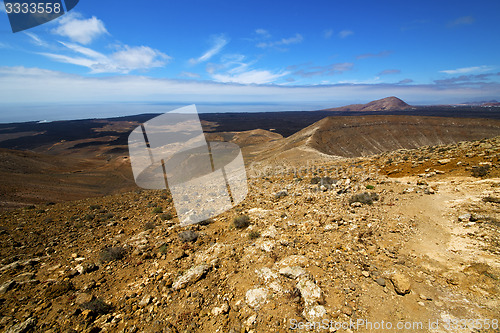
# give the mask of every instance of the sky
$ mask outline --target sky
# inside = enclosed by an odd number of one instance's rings
[[[184,105],[197,104],[199,112],[313,110],[369,101],[394,95],[413,105],[448,104],[495,99],[500,101],[500,27],[498,20],[500,0],[453,1],[363,1],[282,0],[265,1],[187,0],[179,1],[81,0],[73,10],[53,21],[22,32],[12,33],[3,2],[0,5],[0,122],[70,119],[116,116],[130,114],[165,112]]]

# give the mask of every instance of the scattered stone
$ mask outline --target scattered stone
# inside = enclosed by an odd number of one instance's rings
[[[200,264],[191,268],[188,270],[173,283],[172,287],[175,291],[176,290],[182,289],[189,285],[194,283],[201,279],[208,271],[210,267],[208,265],[204,264]]]
[[[438,160],[438,163],[442,165],[443,165],[447,164],[451,162],[451,159],[442,159]]]
[[[143,297],[141,301],[140,301],[138,305],[141,307],[145,307],[145,306],[149,305],[152,299],[151,296],[147,295]]]
[[[286,266],[282,268],[279,271],[280,274],[286,277],[295,279],[299,278],[299,277],[307,274],[307,272],[302,268],[298,266],[294,266],[290,267],[291,266]]]
[[[255,289],[251,289],[246,292],[246,296],[245,299],[247,304],[252,308],[257,308],[263,303],[266,301],[268,294],[268,290],[264,288],[257,288]]]
[[[99,269],[99,267],[93,263],[83,263],[85,264],[80,264],[75,267],[76,271],[81,275],[95,271]]]
[[[362,276],[363,276],[367,278],[371,275],[370,274],[368,271],[363,271],[361,272]]]
[[[15,325],[9,328],[6,332],[7,333],[23,333],[28,332],[35,327],[36,323],[36,319],[32,318],[28,318],[23,322]]]
[[[13,288],[16,284],[16,282],[12,280],[6,282],[0,286],[0,294],[4,294]]]
[[[458,221],[462,222],[466,222],[470,221],[472,215],[468,213],[464,214],[463,214],[458,217]]]
[[[302,314],[309,322],[317,322],[323,318],[327,313],[327,312],[324,306],[320,305],[316,305],[316,306],[309,307],[305,309],[304,310]]]
[[[399,295],[404,295],[409,293],[411,289],[411,286],[409,277],[405,274],[401,272],[397,272],[393,274],[392,273],[391,279],[390,277],[392,283],[393,283],[395,290]]]
[[[299,290],[306,305],[306,306],[310,306],[315,304],[320,300],[321,296],[321,290],[314,282],[309,279],[304,277],[304,278],[300,279],[298,283],[297,282],[297,287]]]
[[[211,313],[213,314],[211,315],[217,316],[223,314],[225,314],[229,312],[229,306],[227,303],[223,303],[220,307],[216,307],[212,309]]]
[[[281,199],[280,198],[288,196],[288,191],[286,190],[282,190],[278,192],[273,196],[277,199]]]
[[[375,279],[375,282],[381,286],[384,287],[386,286],[386,280],[383,278],[379,278]]]

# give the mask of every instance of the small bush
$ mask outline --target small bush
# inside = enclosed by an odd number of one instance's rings
[[[376,188],[372,185],[366,185],[366,189],[373,189]]]
[[[242,229],[247,228],[250,224],[250,217],[249,219],[248,215],[241,215],[239,216],[234,218],[233,221],[233,225],[238,229]]]
[[[471,173],[473,177],[484,177],[488,174],[490,166],[488,165],[481,165],[483,166],[474,167],[472,168]]]
[[[171,220],[173,217],[174,216],[170,213],[164,213],[166,214],[162,214],[161,217],[162,220]]]
[[[98,315],[104,315],[108,313],[112,310],[112,306],[108,304],[102,300],[98,298],[94,298],[87,302],[82,305],[83,310],[84,309],[90,310],[94,313]]]
[[[86,214],[84,217],[84,219],[88,221],[92,221],[95,217],[95,215],[93,214]]]
[[[151,202],[146,205],[150,208],[157,207],[158,206],[157,203]]]
[[[105,248],[101,250],[100,257],[101,261],[105,262],[119,260],[123,259],[126,253],[126,250],[122,247],[111,247],[109,248]]]
[[[208,219],[206,219],[199,222],[198,225],[205,226],[212,224],[214,221],[210,218]]]
[[[32,210],[36,208],[35,205],[29,205],[25,207],[25,209],[30,210]]]
[[[354,195],[349,199],[349,203],[351,204],[355,202],[359,202],[365,204],[373,204],[373,202],[378,200],[379,198],[378,194],[376,193],[362,192],[364,193],[359,193]]]
[[[196,232],[189,230],[185,230],[187,231],[180,232],[178,235],[181,241],[186,243],[187,242],[193,242],[197,240],[198,239],[198,235]]]
[[[147,230],[151,230],[155,228],[156,226],[154,222],[148,222],[144,225],[144,229]]]
[[[91,205],[89,208],[93,210],[97,210],[101,209],[101,206],[99,205]]]
[[[248,237],[252,240],[259,238],[261,236],[260,232],[256,231],[251,231],[248,235]]]
[[[159,250],[160,253],[165,254],[168,252],[168,245],[165,243],[161,245],[158,250]]]
[[[158,214],[162,213],[163,211],[161,207],[156,207],[153,209],[153,213]]]

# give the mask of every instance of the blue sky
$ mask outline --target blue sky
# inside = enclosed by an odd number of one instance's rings
[[[86,118],[150,112],[162,112],[179,106],[196,103],[202,112],[229,111],[310,110],[368,101],[394,95],[412,104],[458,103],[475,100],[500,99],[500,27],[498,23],[499,1],[308,1],[157,1],[141,2],[125,0],[90,1],[82,0],[73,11],[51,22],[23,32],[12,34],[2,2],[0,17],[0,121]]]

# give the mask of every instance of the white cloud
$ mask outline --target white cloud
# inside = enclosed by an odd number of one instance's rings
[[[338,35],[339,35],[340,38],[345,38],[349,36],[354,34],[354,32],[350,30],[344,30],[340,31]]]
[[[457,74],[476,73],[486,72],[494,69],[494,67],[492,66],[486,66],[482,65],[484,66],[479,66],[467,67],[449,70],[443,70],[439,71],[440,73],[453,74],[451,75]]]
[[[196,73],[188,72],[184,71],[180,73],[181,78],[182,77],[195,78],[200,78],[200,75]]]
[[[207,61],[220,52],[225,45],[227,45],[228,41],[227,39],[226,39],[222,36],[216,36],[212,38],[213,40],[213,45],[211,48],[198,58],[196,59],[193,58],[189,60],[190,64],[194,65],[203,62]]]
[[[83,46],[77,44],[60,42],[67,48],[79,56],[50,53],[39,53],[56,61],[72,64],[89,68],[92,73],[128,73],[135,70],[146,70],[157,67],[163,67],[170,58],[170,57],[163,53],[146,46],[131,47],[126,45],[119,50],[109,55],[104,54]]]
[[[452,21],[448,22],[447,26],[450,28],[463,25],[469,25],[474,23],[475,22],[475,18],[471,16],[463,16],[465,17],[460,17]]]
[[[284,38],[278,41],[270,42],[262,42],[257,44],[257,47],[262,48],[276,47],[285,45],[296,44],[301,43],[304,39],[302,35],[297,33],[293,36],[289,38]]]
[[[0,1],[0,12],[2,13],[6,13],[6,10],[5,5],[3,1]]]
[[[401,73],[401,70],[397,69],[387,69],[382,71],[377,75],[386,75],[397,74]]]
[[[60,18],[58,22],[59,26],[56,28],[52,29],[52,32],[61,36],[67,37],[73,41],[83,44],[89,44],[95,39],[105,34],[109,34],[105,27],[103,22],[94,16],[88,19],[83,19],[79,13],[71,12]]]
[[[213,79],[219,82],[227,83],[250,84],[266,84],[271,83],[284,76],[289,74],[288,72],[278,73],[273,73],[269,71],[265,70],[250,70],[244,72],[233,74],[216,74],[212,75]]]
[[[266,39],[271,37],[271,35],[267,30],[263,29],[256,29],[255,32],[257,34],[261,37]]]
[[[47,43],[41,39],[35,34],[31,32],[24,31],[24,34],[28,36],[35,45],[42,46],[47,46]]]
[[[324,33],[324,37],[325,39],[329,39],[333,34],[333,30],[331,29],[327,29],[329,30],[325,30]]]

